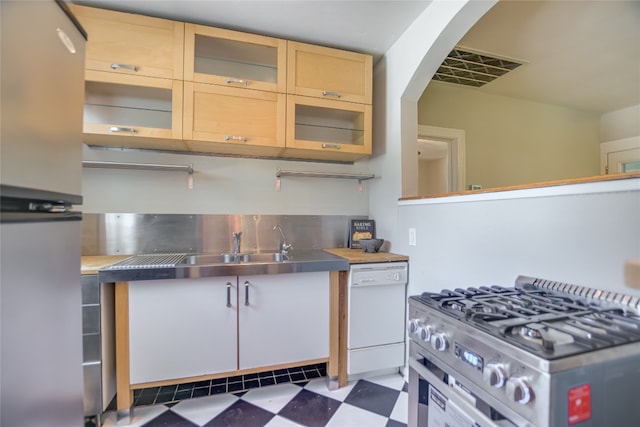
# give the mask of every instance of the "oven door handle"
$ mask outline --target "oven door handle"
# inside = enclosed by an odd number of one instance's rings
[[[437,390],[475,421],[477,426],[484,427],[501,427],[481,412],[464,397],[459,391],[445,383],[428,369],[413,356],[409,357],[409,364],[410,368],[416,371],[418,375],[429,383],[435,386]],[[534,427],[533,424],[526,423],[520,425],[523,427]]]

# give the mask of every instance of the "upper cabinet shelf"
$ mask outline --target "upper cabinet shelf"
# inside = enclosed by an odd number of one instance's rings
[[[89,41],[86,48],[86,69],[132,75],[183,80],[184,23],[175,21],[70,4],[69,6],[89,35]]]

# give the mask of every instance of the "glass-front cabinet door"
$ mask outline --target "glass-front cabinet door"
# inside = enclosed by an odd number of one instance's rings
[[[157,148],[169,150],[184,150],[185,146],[182,141],[183,82],[179,80],[161,79],[148,77],[120,75],[112,73],[87,70],[85,75],[84,138],[87,145],[114,146],[128,148]]]
[[[372,111],[370,105],[336,101],[301,96],[289,95],[287,99],[287,122],[286,145],[287,149],[296,149],[313,150],[316,158],[334,158],[351,161],[371,154],[371,115]],[[327,155],[319,155],[322,151]]]
[[[185,24],[185,80],[234,87],[284,93],[286,88],[286,41],[269,37],[192,24]]]

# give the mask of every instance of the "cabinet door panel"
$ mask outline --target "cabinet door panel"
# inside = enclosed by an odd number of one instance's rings
[[[307,96],[368,104],[372,104],[372,57],[369,55],[289,41],[288,48],[287,93]]]
[[[130,382],[135,384],[233,371],[237,370],[237,278],[233,276],[197,279],[185,279],[154,281],[137,281],[129,283]],[[230,292],[231,307],[227,307],[227,292]]]
[[[316,272],[311,273],[280,274],[239,277],[240,298],[239,302],[240,370],[263,366],[269,366],[329,357],[329,272]],[[248,286],[248,299],[246,300],[246,288]]]
[[[195,141],[202,141],[202,144],[188,143],[194,151],[207,151],[207,143],[217,143],[217,148],[222,144],[238,147],[247,146],[284,147],[284,131],[285,95],[269,92],[255,91],[224,87],[206,84],[185,82],[185,118],[184,129],[185,139]]]
[[[184,23],[163,19],[70,4],[71,9],[88,33],[86,57],[86,68],[99,71],[108,71],[113,73],[166,78],[179,80],[183,78],[183,61]]]

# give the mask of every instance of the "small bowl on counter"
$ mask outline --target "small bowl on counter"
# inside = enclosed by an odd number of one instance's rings
[[[363,251],[363,252],[370,253],[375,253],[379,252],[380,249],[384,242],[384,239],[361,239],[358,241]]]

